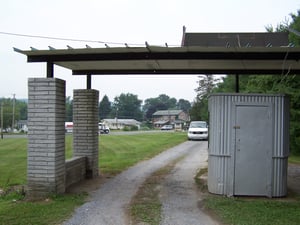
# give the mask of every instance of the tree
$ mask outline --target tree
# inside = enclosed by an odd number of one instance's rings
[[[107,94],[106,96],[105,94],[101,101],[99,105],[99,119],[101,120],[105,118],[108,118],[110,114],[112,109],[111,105],[111,101],[110,103],[108,96],[107,98]]]
[[[269,25],[265,27],[268,32],[275,32],[273,31],[280,32],[289,32],[289,41],[296,46],[300,46],[300,39],[299,35],[300,29],[300,10],[298,10],[296,15],[292,13],[290,14],[292,21],[293,22],[289,22],[287,18],[286,20],[280,23],[279,23],[275,29],[274,28],[272,25]]]
[[[16,113],[20,114],[19,115],[19,119],[22,120],[27,120],[28,105],[26,101],[18,100],[16,100]]]
[[[300,9],[299,11],[298,9],[297,14],[291,14],[291,17],[293,21],[290,23],[289,27],[295,31],[300,31]],[[289,38],[290,42],[296,45],[296,46],[300,46],[300,39],[299,35],[295,34],[297,33],[291,32],[289,34]]]
[[[191,103],[187,100],[183,99],[179,99],[179,100],[176,105],[176,108],[179,109],[180,109],[186,112],[190,112],[189,111],[191,108]]]
[[[141,110],[141,106],[142,100],[139,100],[137,95],[136,95],[128,93],[126,94],[122,94],[118,97],[115,97],[112,109],[112,116],[115,112],[115,117],[120,118],[135,119],[140,121],[143,119],[143,115]]]
[[[212,75],[198,75],[199,79],[198,83],[199,85],[195,90],[197,94],[197,98],[200,99],[207,98],[208,96],[212,91],[215,86],[216,82],[216,78]]]
[[[26,120],[27,118],[27,104],[25,101],[19,100],[15,100],[15,105],[14,116],[13,115],[13,102],[14,100],[9,98],[4,98],[0,99],[0,107],[3,106],[3,127],[4,129],[11,128],[12,126],[13,117],[15,119],[14,123],[16,126],[16,122],[19,120]],[[15,125],[14,129],[16,127]]]
[[[165,94],[161,94],[158,96],[159,97],[146,99],[144,104],[143,109],[146,119],[150,119],[152,118],[152,114],[159,110],[176,109],[177,109],[177,101],[175,98],[171,98],[167,95]]]
[[[191,120],[208,120],[208,98],[209,94],[213,92],[214,89],[217,85],[219,81],[219,78],[218,78],[213,75],[201,75],[200,74],[198,83],[199,85],[195,90],[197,94],[196,100],[193,105],[191,110],[190,113]]]

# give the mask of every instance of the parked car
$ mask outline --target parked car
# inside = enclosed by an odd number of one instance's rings
[[[188,131],[188,140],[207,140],[208,138],[208,126],[206,122],[204,121],[192,121],[190,124]]]
[[[109,134],[110,130],[110,128],[104,124],[103,123],[99,123],[99,133],[102,134],[100,133]]]
[[[173,126],[171,125],[165,125],[161,127],[161,130],[172,130],[173,128]]]

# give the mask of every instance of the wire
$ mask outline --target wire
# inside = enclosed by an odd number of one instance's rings
[[[109,45],[107,44],[114,45],[121,45],[130,46],[128,45],[135,46],[145,46],[145,43],[141,44],[133,43],[129,43],[123,42],[125,43],[117,42],[112,42],[97,40],[80,39],[66,38],[56,37],[37,35],[23,34],[17,33],[13,33],[0,31],[0,34],[5,35],[15,36],[32,38],[49,39],[53,40],[66,41],[78,42],[95,43],[99,43]],[[179,46],[177,45],[169,45],[172,46]]]

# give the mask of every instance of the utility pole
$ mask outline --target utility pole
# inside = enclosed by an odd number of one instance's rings
[[[13,103],[12,118],[12,132],[14,132],[15,122],[15,94],[13,94]]]
[[[1,116],[1,139],[3,139],[3,100],[2,98],[1,105],[1,114],[0,112]]]

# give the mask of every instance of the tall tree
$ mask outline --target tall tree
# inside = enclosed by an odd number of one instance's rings
[[[195,101],[190,112],[190,116],[192,120],[208,120],[208,109],[207,104],[208,106],[208,98],[209,94],[213,92],[214,88],[215,87],[216,87],[220,79],[217,77],[213,75],[201,75],[200,74],[198,83],[199,85],[195,90],[197,94],[196,100]]]
[[[143,119],[143,115],[141,110],[141,106],[142,100],[139,100],[137,95],[132,94],[128,93],[126,94],[122,93],[120,96],[116,97],[115,97],[112,109],[112,113],[114,114],[115,112],[115,116],[119,118],[134,119],[141,121]]]
[[[144,104],[143,109],[146,119],[150,119],[152,118],[152,114],[159,110],[176,109],[177,107],[177,101],[175,98],[171,98],[167,95],[165,94],[161,94],[158,96],[159,97],[146,99]]]
[[[109,117],[110,114],[112,109],[111,104],[107,95],[104,95],[104,96],[101,101],[99,105],[99,119],[101,120]]]
[[[179,99],[176,106],[177,109],[180,109],[186,112],[190,112],[189,111],[191,108],[191,103],[187,100],[183,99]]]

